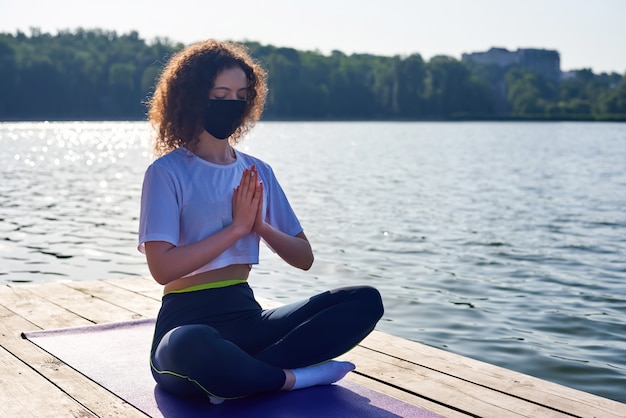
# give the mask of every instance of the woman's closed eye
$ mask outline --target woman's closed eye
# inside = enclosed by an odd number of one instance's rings
[[[227,96],[213,96],[209,98],[213,100],[236,100],[245,101],[247,98],[244,96],[237,96],[237,98],[235,99],[231,99]]]

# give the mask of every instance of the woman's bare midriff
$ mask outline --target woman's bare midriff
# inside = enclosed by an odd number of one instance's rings
[[[250,267],[248,264],[235,264],[218,269],[205,272],[192,276],[180,278],[168,283],[164,287],[164,293],[187,288],[193,286],[209,283],[230,280],[247,280],[249,275]]]

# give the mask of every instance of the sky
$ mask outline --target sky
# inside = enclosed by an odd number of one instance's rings
[[[16,34],[18,30],[29,35],[32,27],[55,35],[58,30],[99,29],[115,31],[119,36],[134,30],[148,43],[159,37],[186,44],[209,38],[237,41],[255,41],[280,47],[317,51],[327,54],[336,49],[347,54],[366,53],[385,56],[419,54],[427,60],[437,55],[447,55],[461,60],[461,53],[482,52],[492,47],[501,47],[513,50],[520,48],[540,48],[556,50],[560,53],[562,71],[589,68],[596,73],[609,72],[626,74],[626,0],[452,0],[190,0],[175,0],[166,2],[157,0],[107,0],[92,2],[81,0],[0,0],[0,33]]]

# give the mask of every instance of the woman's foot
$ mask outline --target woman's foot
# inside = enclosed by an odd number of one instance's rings
[[[286,370],[287,378],[286,383],[282,390],[292,390],[319,385],[327,385],[338,381],[343,378],[346,374],[355,369],[355,365],[352,362],[331,360],[326,362],[311,366],[301,368]],[[290,379],[289,373],[294,377]]]

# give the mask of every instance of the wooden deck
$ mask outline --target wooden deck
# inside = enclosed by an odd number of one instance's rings
[[[160,304],[161,287],[146,277],[110,280],[80,281],[59,283],[0,285],[0,416],[5,417],[137,417],[146,415],[20,336],[23,331],[60,328],[155,317]],[[357,371],[349,374],[347,379],[447,417],[626,417],[626,404],[589,394],[376,331],[361,344],[343,357],[356,363]]]

